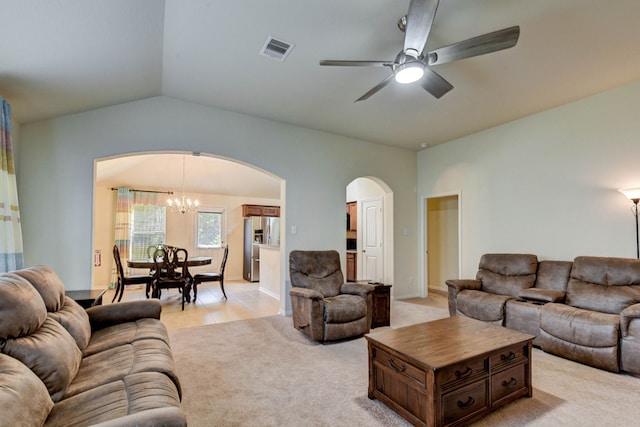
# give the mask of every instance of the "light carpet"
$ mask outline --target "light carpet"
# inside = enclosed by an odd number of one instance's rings
[[[274,316],[263,318],[174,330],[170,335],[179,377],[183,387],[183,409],[191,426],[408,426],[407,422],[378,401],[367,398],[368,378],[367,345],[364,338],[322,345],[309,340],[293,327],[291,317]],[[477,422],[477,426],[605,426],[640,425],[640,378],[610,373],[556,357],[534,348],[533,355],[533,397],[520,399]],[[445,309],[393,301],[392,328],[449,316]]]

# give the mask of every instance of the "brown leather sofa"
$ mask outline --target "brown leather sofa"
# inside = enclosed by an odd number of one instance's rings
[[[0,274],[0,412],[2,425],[84,426],[89,425],[111,426],[138,425],[186,426],[186,419],[180,407],[181,389],[175,370],[167,331],[160,319],[161,306],[158,300],[147,300],[93,307],[86,310],[65,295],[64,285],[53,270],[44,265],[8,273]]]
[[[447,280],[450,316],[462,315],[535,335],[534,343],[544,351],[599,368],[615,372],[624,371],[640,375],[640,260],[634,259],[602,257],[578,257],[573,261],[538,261],[537,256],[530,254],[485,254],[481,258],[475,280]]]

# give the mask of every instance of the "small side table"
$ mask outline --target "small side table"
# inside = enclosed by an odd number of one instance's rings
[[[102,305],[102,298],[107,290],[92,290],[78,290],[66,291],[65,294],[69,297],[76,301],[80,305],[86,309],[92,306]]]
[[[390,290],[393,285],[386,285],[379,283],[372,283],[375,287],[372,300],[372,307],[371,328],[375,328],[385,326],[390,326]]]

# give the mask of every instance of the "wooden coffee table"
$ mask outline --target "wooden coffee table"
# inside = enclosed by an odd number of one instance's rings
[[[434,321],[366,335],[369,353],[369,398],[377,398],[414,425],[423,426],[452,426],[465,425],[520,397],[532,395],[531,372],[531,349],[534,336],[464,317],[451,317]]]

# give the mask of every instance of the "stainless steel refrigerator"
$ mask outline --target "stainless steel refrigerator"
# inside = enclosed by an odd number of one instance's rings
[[[258,282],[260,279],[260,245],[279,246],[280,242],[280,231],[279,218],[275,217],[250,217],[244,219],[244,251],[243,274],[244,279],[251,282]]]

